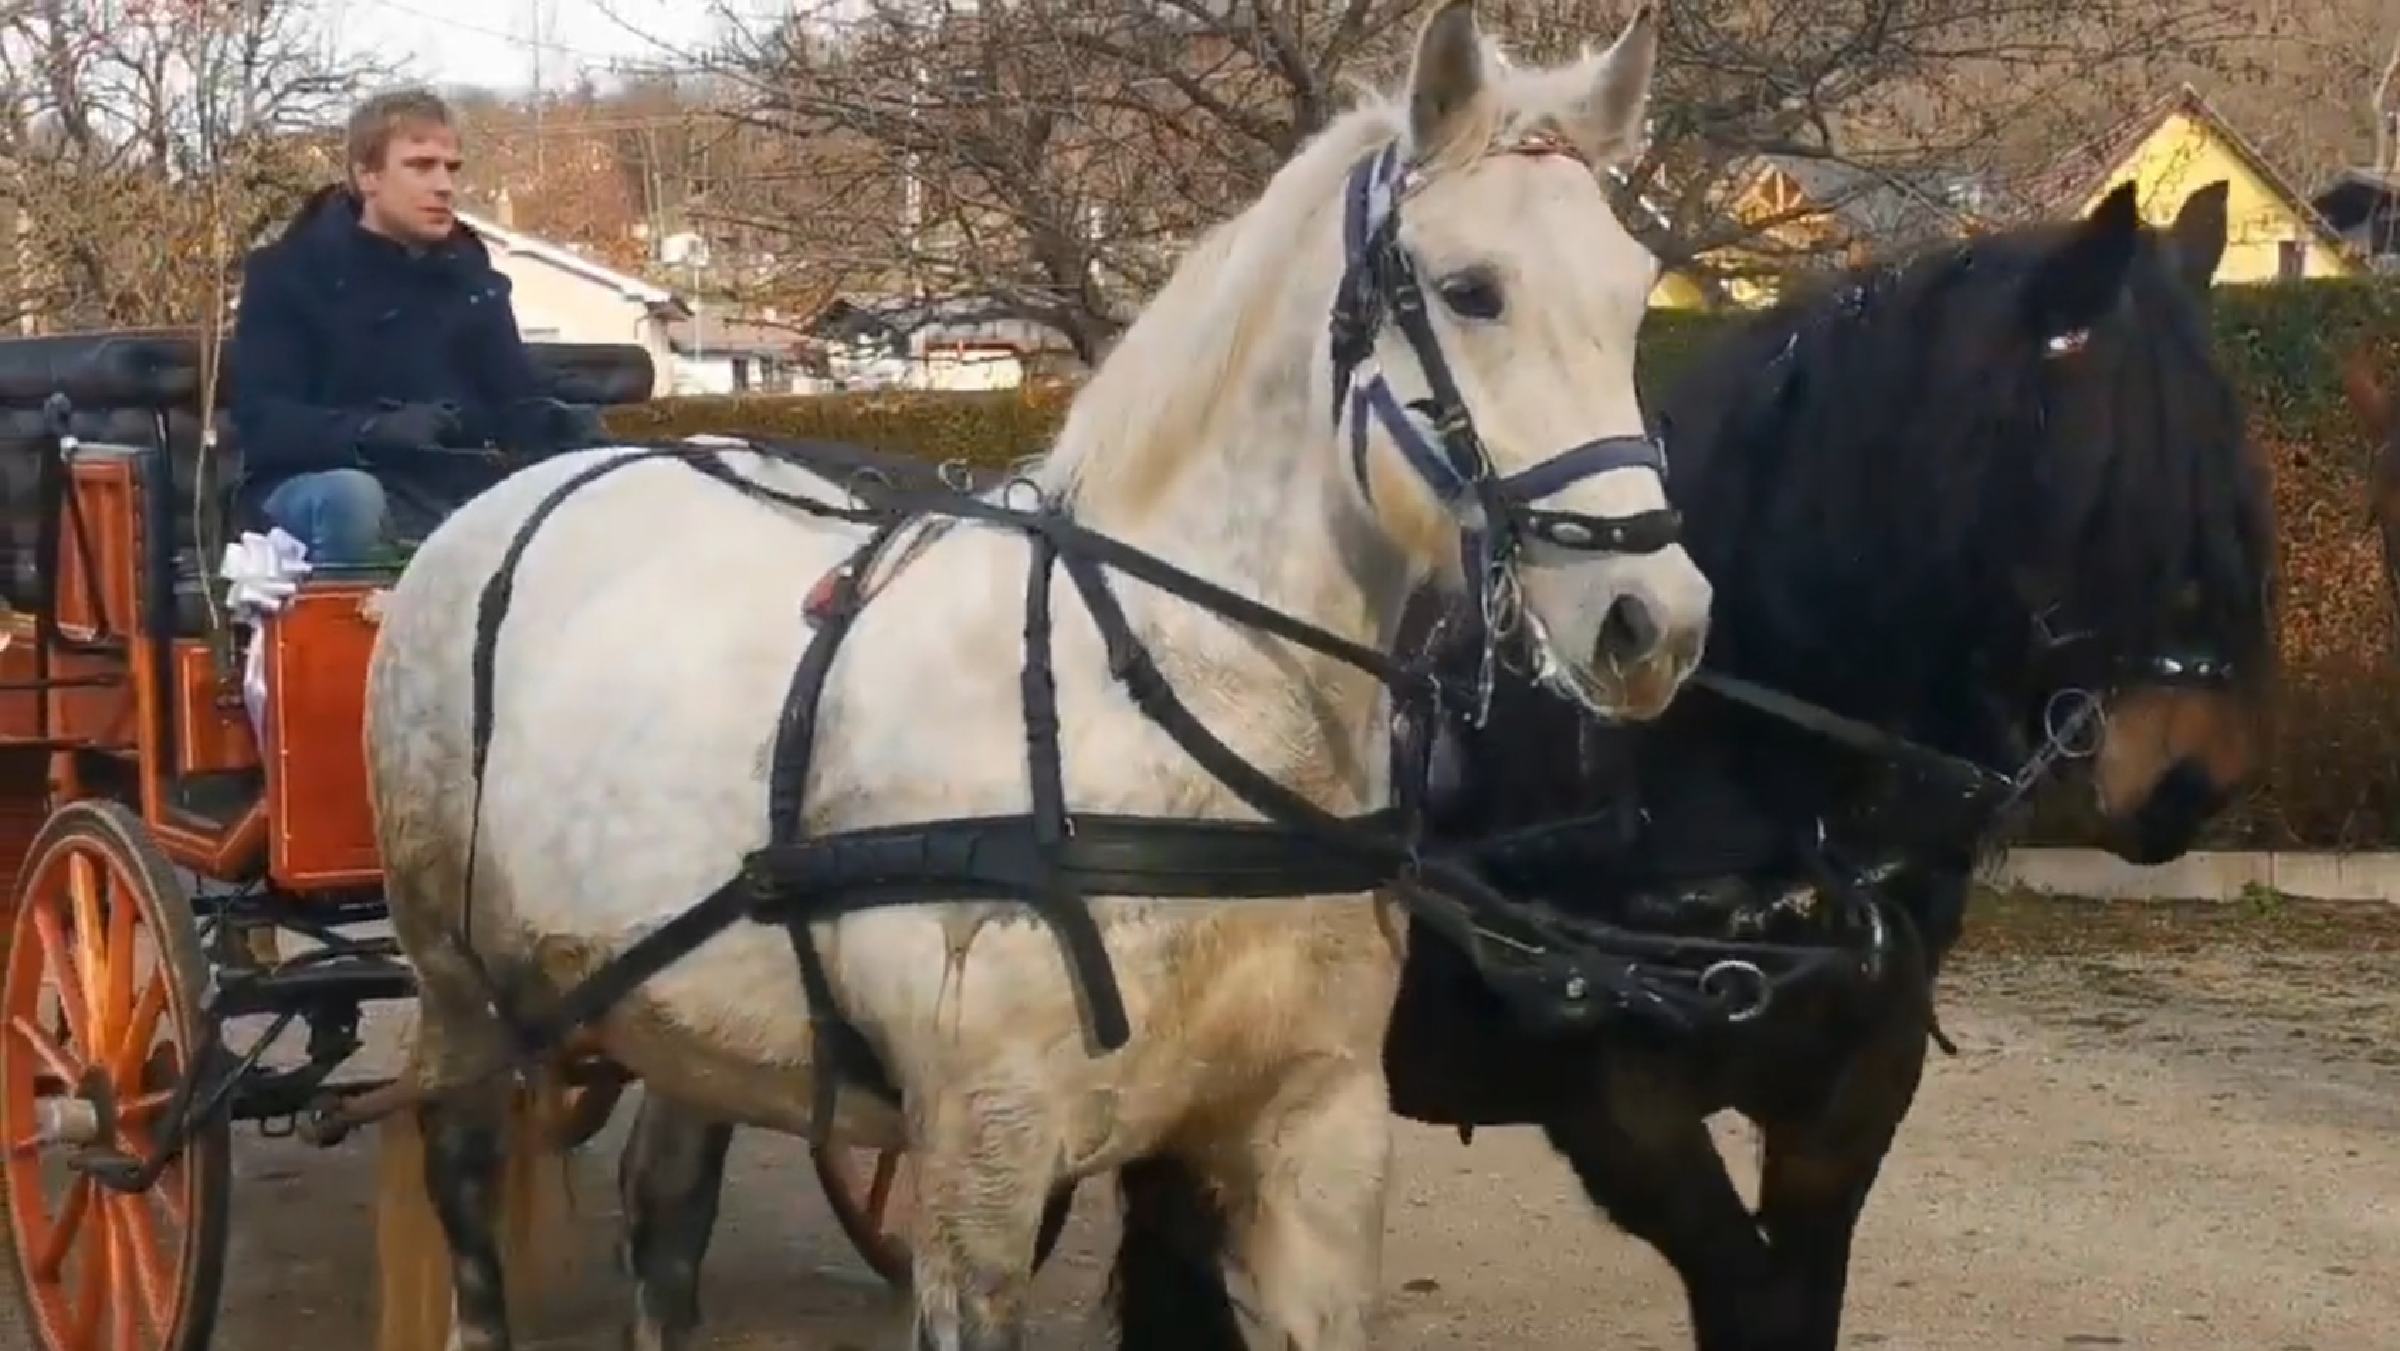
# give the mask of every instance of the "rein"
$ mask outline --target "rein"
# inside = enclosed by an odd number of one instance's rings
[[[2106,696],[2072,686],[2056,689],[2043,708],[2044,738],[2012,773],[2000,771],[1744,678],[1705,669],[1690,678],[1693,685],[1881,763],[1916,772],[1918,782],[1957,796],[1974,833],[1982,834],[2019,807],[2064,762],[2096,755],[2107,721]],[[1846,866],[1836,856],[1820,820],[1814,846],[1803,853],[1809,889],[1834,901],[1860,936],[1856,970],[1871,983],[1883,967],[1893,924],[1879,887],[1910,868],[1913,849],[1887,849],[1865,866]],[[1745,958],[1730,958],[1710,970],[1720,992],[1740,991],[1748,999],[1725,1015],[1729,1023],[1746,1023],[1762,1015],[1780,992],[1836,969],[1832,956],[1846,951],[1839,943],[1788,943],[1759,940],[1778,955],[1772,968]],[[2213,656],[2161,653],[2120,663],[2118,669],[2145,682],[2219,687],[2232,680],[2233,664]],[[1493,852],[1541,844],[1586,822],[1543,823],[1471,846],[1470,852]],[[1956,1054],[1936,1024],[1932,1032],[1945,1051]]]
[[[2106,695],[2071,685],[2054,690],[2043,710],[2043,739],[2012,772],[1932,747],[1747,678],[1705,669],[1693,675],[1689,684],[1866,758],[1910,773],[1911,804],[1928,805],[1923,793],[1939,794],[1959,805],[1933,807],[1935,817],[1979,836],[2019,807],[2063,763],[2096,755],[2107,720]],[[1765,903],[1758,912],[1798,912],[1819,896],[1834,907],[1852,942],[1750,939],[1749,952],[1722,956],[1704,967],[1699,988],[1719,1000],[1718,1014],[1729,1024],[1751,1023],[1792,988],[1845,974],[1871,984],[1881,978],[1895,930],[1911,922],[1882,892],[1882,886],[1913,868],[1919,849],[1887,844],[1862,863],[1845,862],[1821,819],[1801,852],[1803,879]],[[1511,828],[1442,846],[1446,855],[1493,864],[1540,854],[1594,828],[1615,828],[1619,813],[1613,810]],[[2233,680],[2233,663],[2211,655],[2163,651],[2110,663],[2119,681],[2215,688]],[[1411,771],[1403,784],[1423,795],[1431,740],[1421,725],[1403,724],[1396,757]],[[1728,884],[1756,887],[1749,875],[1739,873],[1696,880],[1675,894],[1694,897]],[[2091,634],[2042,642],[2046,654],[2068,649]],[[1935,1041],[1955,1053],[1936,1025]]]

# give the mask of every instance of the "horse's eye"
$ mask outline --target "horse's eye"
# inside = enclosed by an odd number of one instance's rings
[[[1473,320],[1496,320],[1504,310],[1504,303],[1498,281],[1489,271],[1479,268],[1469,268],[1441,279],[1437,289],[1445,305],[1462,317]]]

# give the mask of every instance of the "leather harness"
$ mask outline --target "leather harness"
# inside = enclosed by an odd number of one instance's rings
[[[553,489],[525,520],[479,600],[475,640],[472,768],[477,832],[492,727],[497,638],[523,557],[542,523],[580,488],[629,465],[670,459],[762,501],[871,527],[865,543],[809,593],[813,631],[785,697],[772,752],[767,841],[713,892],[612,958],[536,1018],[517,1013],[487,972],[487,991],[526,1062],[553,1047],[658,972],[738,920],[777,924],[788,932],[810,1002],[820,1067],[810,1135],[824,1138],[838,1076],[896,1096],[866,1039],[840,1016],[809,926],[864,907],[981,898],[1022,900],[1053,929],[1075,977],[1089,1041],[1103,1051],[1123,1046],[1131,1030],[1086,897],[1089,893],[1198,898],[1335,895],[1389,888],[1415,917],[1469,953],[1491,984],[1539,1022],[1587,1026],[1619,1010],[1687,1026],[1727,1012],[1727,998],[1689,968],[1773,954],[1759,945],[1650,935],[1550,913],[1499,894],[1459,855],[1425,856],[1412,813],[1398,807],[1345,818],[1326,812],[1247,763],[1190,714],[1128,621],[1107,576],[1120,571],[1230,620],[1302,645],[1377,678],[1405,718],[1418,718],[1446,694],[1430,674],[1213,584],[1082,525],[1049,501],[1027,509],[951,486],[896,487],[880,473],[854,479],[850,506],[825,502],[746,479],[704,442],[645,447],[590,465]],[[1031,810],[1022,814],[942,820],[803,838],[804,796],[821,692],[841,643],[866,601],[861,579],[906,524],[931,517],[1014,528],[1030,541],[1022,679]],[[1674,542],[1680,522],[1671,510],[1611,519],[1541,508],[1537,501],[1583,479],[1622,468],[1663,470],[1664,453],[1650,437],[1618,436],[1583,444],[1511,478],[1497,476],[1439,347],[1416,266],[1398,238],[1399,206],[1420,180],[1389,147],[1354,168],[1345,205],[1346,268],[1331,328],[1338,389],[1353,418],[1353,464],[1364,492],[1365,422],[1380,422],[1431,489],[1461,517],[1461,561],[1487,619],[1487,644],[1504,637],[1522,540],[1533,536],[1571,552],[1653,552]],[[1050,583],[1062,566],[1105,641],[1110,670],[1144,714],[1266,822],[1072,814],[1064,800],[1050,654]],[[1406,339],[1432,393],[1408,413],[1370,362],[1375,334],[1388,316]],[[481,971],[471,940],[474,843],[458,945]],[[749,441],[755,452],[808,466],[806,447]],[[1570,153],[1561,141],[1538,137],[1499,153]]]

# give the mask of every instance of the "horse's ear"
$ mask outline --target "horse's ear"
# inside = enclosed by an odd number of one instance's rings
[[[1642,0],[1625,29],[1609,49],[1593,59],[1589,91],[1569,119],[1568,133],[1595,165],[1608,165],[1637,155],[1645,136],[1649,102],[1659,43],[1659,23],[1654,0]]]
[[[2362,348],[2352,352],[2342,364],[2341,375],[2344,390],[2353,408],[2379,443],[2388,439],[2392,435],[2394,412],[2391,396],[2377,378],[2366,350]]]
[[[1448,0],[1427,19],[1421,30],[1410,79],[1409,120],[1412,156],[1420,161],[1435,157],[1459,138],[1470,133],[1485,120],[1483,106],[1491,96],[1483,39],[1474,14],[1473,0]]]
[[[2134,185],[2129,181],[2108,194],[2089,216],[2077,224],[2037,267],[2027,299],[2029,317],[2040,337],[2058,337],[2092,326],[2115,302],[2125,282],[2141,232]]]
[[[2180,272],[2189,285],[2206,296],[2226,246],[2228,181],[2219,179],[2193,192],[2184,202],[2170,230]]]

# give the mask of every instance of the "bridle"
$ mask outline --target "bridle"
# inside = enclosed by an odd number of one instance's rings
[[[1348,416],[1352,471],[1363,497],[1373,502],[1366,461],[1372,426],[1381,424],[1421,480],[1460,522],[1460,563],[1465,583],[1480,612],[1485,647],[1473,715],[1479,726],[1488,711],[1496,646],[1516,630],[1523,617],[1518,574],[1529,538],[1577,555],[1655,553],[1680,538],[1680,514],[1667,507],[1617,516],[1600,516],[1541,507],[1538,502],[1588,478],[1621,469],[1644,469],[1665,478],[1664,444],[1650,434],[1608,436],[1583,443],[1510,476],[1499,475],[1479,434],[1431,323],[1425,287],[1415,261],[1399,240],[1400,207],[1426,180],[1393,143],[1360,161],[1347,180],[1344,217],[1345,265],[1330,323],[1335,423]],[[1429,395],[1404,405],[1372,357],[1375,341],[1387,316],[1400,328],[1424,377]],[[1588,160],[1562,137],[1538,131],[1497,147],[1488,154],[1562,155],[1588,165]]]

